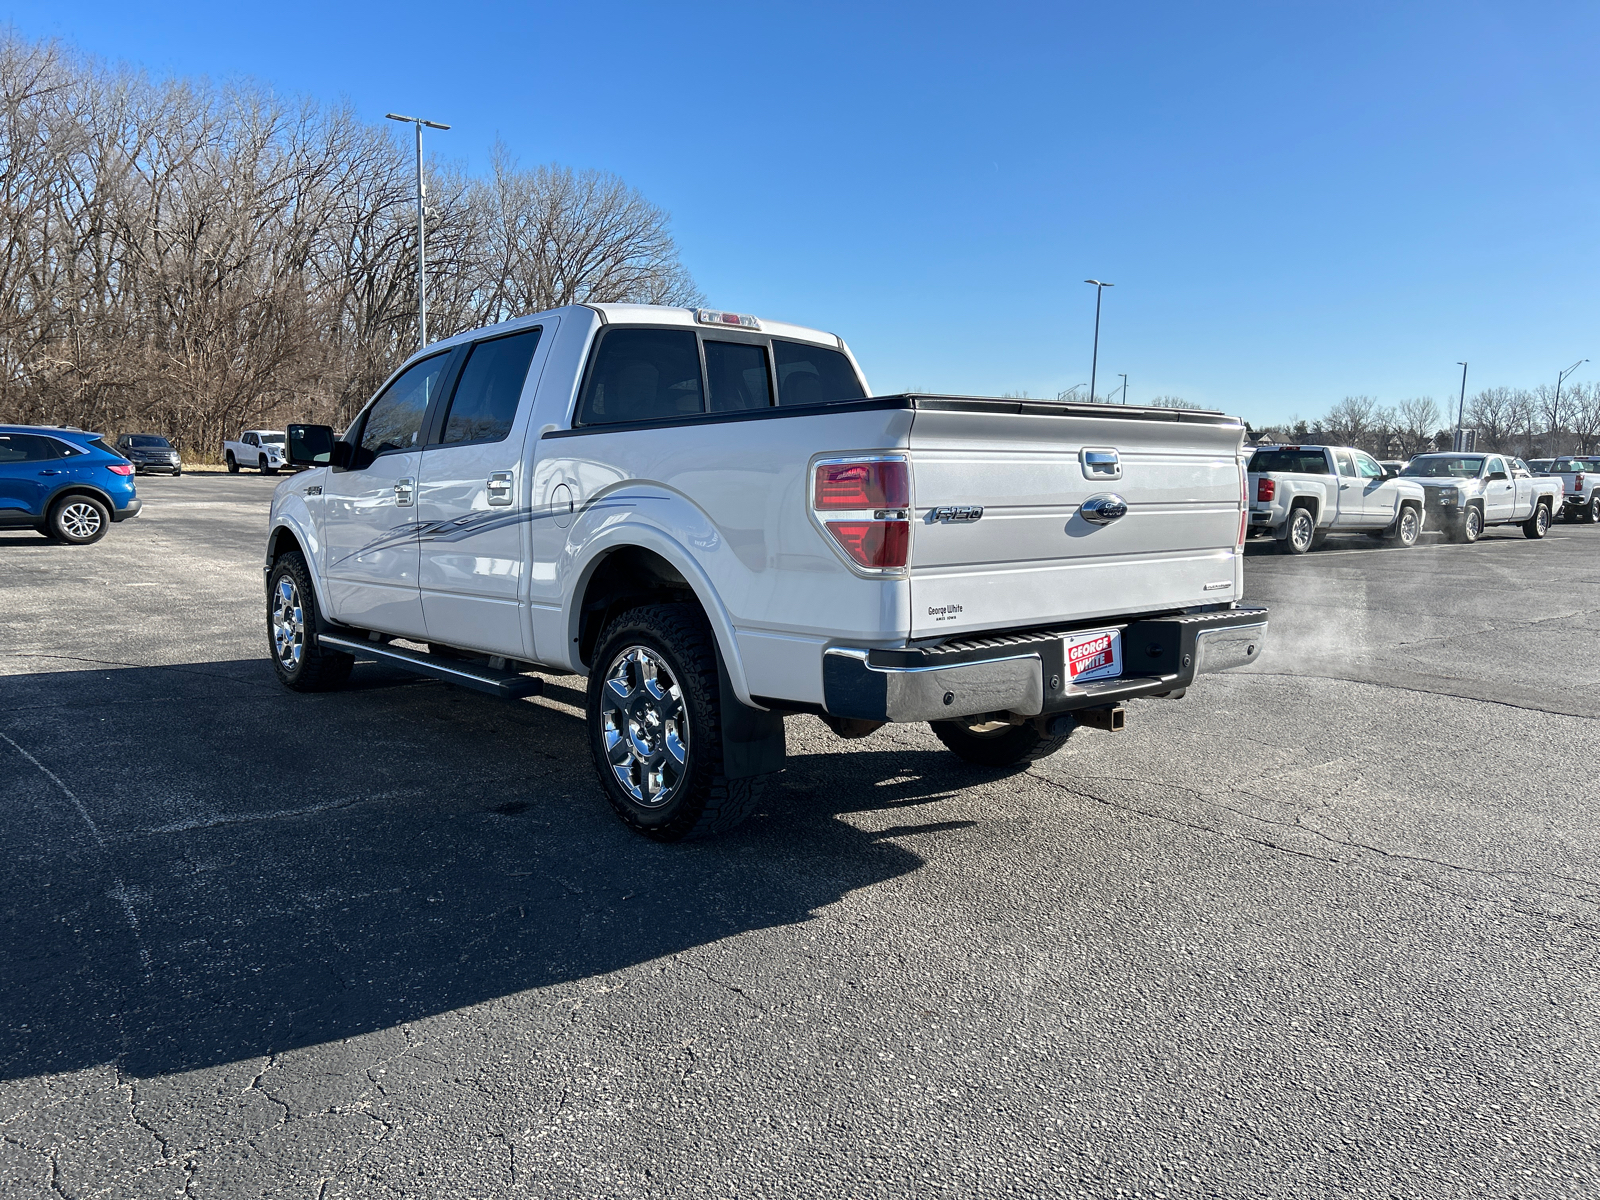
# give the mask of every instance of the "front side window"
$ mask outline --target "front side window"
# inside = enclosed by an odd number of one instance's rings
[[[865,395],[860,380],[847,357],[838,351],[800,343],[775,340],[773,346],[778,378],[778,396],[780,405],[809,405],[863,399]]]
[[[1498,473],[1506,473],[1505,462],[1501,459],[1496,457],[1488,460],[1484,473],[1486,477]]]
[[[394,380],[370,408],[363,424],[355,467],[364,467],[380,454],[411,449],[416,446],[428,405],[437,388],[448,354],[438,354],[414,365]]]
[[[511,429],[541,330],[533,329],[525,332],[478,343],[473,346],[453,395],[441,439],[444,444],[498,440],[505,438]]]
[[[252,433],[246,433],[243,438],[243,443],[252,447],[260,445],[256,435]]]
[[[38,435],[20,434],[0,434],[0,464],[53,460],[57,457],[50,439]]]
[[[762,345],[707,340],[704,344],[710,412],[724,412],[766,408],[772,406],[766,350]]]
[[[662,420],[697,414],[704,411],[698,342],[693,330],[624,328],[605,331],[595,354],[585,392],[579,404],[576,425],[597,425]]]
[[[1362,477],[1370,479],[1382,478],[1385,472],[1378,462],[1363,453],[1357,452],[1355,456],[1356,469]]]

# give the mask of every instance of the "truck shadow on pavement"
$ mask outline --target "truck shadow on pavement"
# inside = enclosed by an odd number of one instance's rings
[[[209,1066],[354,1036],[481,1002],[615,971],[755,929],[798,923],[850,892],[912,872],[924,860],[887,838],[964,824],[914,824],[918,807],[972,780],[949,756],[910,748],[798,756],[749,825],[708,843],[660,847],[625,831],[608,810],[594,780],[580,719],[555,707],[507,703],[362,665],[356,691],[301,697],[281,690],[264,661],[243,660],[158,668],[117,668],[0,676],[0,844],[4,850],[0,992],[4,1000],[0,1079],[55,1073],[112,1061],[139,1077]],[[836,818],[849,809],[888,810],[875,835]],[[556,1008],[562,999],[533,993],[518,1003]]]

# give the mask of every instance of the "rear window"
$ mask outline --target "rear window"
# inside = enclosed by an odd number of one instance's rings
[[[777,368],[779,405],[811,405],[863,399],[864,393],[860,381],[847,357],[838,351],[805,344],[774,340],[773,349]]]
[[[766,350],[762,345],[706,340],[704,347],[709,389],[710,411],[721,412],[766,408],[772,405]]]
[[[1323,451],[1277,449],[1279,450],[1257,450],[1251,459],[1248,468],[1249,473],[1261,473],[1276,472],[1285,473],[1330,474]]]
[[[1585,472],[1592,469],[1581,460],[1571,459],[1567,460],[1557,460],[1550,469],[1558,473],[1579,472]]]
[[[510,432],[540,333],[539,328],[482,342],[473,346],[451,402],[442,437],[443,443],[498,440],[505,438]]]
[[[705,411],[697,337],[691,329],[609,329],[603,337],[595,356],[577,415],[577,425],[615,424],[667,419],[697,414]]]

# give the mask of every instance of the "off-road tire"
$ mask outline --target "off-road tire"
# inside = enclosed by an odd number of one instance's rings
[[[1321,543],[1311,509],[1302,505],[1293,509],[1289,515],[1284,537],[1277,541],[1277,552],[1293,555],[1305,554],[1319,547]]]
[[[711,627],[698,607],[685,602],[646,605],[619,614],[603,630],[592,658],[587,691],[587,722],[593,762],[606,798],[623,822],[640,834],[663,843],[699,839],[732,829],[753,814],[761,802],[769,775],[729,778],[724,774],[718,653]],[[608,758],[603,693],[614,670],[624,657],[642,648],[663,661],[678,689],[678,699],[687,729],[686,753],[679,779],[666,801],[653,807],[635,798],[620,782]]]
[[[227,471],[234,474],[239,473],[240,468],[232,451],[227,451],[225,457]]]
[[[106,505],[95,497],[83,494],[73,494],[61,498],[52,505],[46,518],[44,530],[46,535],[58,543],[77,546],[94,544],[106,535],[111,523],[111,514]]]
[[[292,690],[303,692],[323,692],[337,689],[348,679],[355,661],[354,656],[346,652],[321,647],[317,634],[318,616],[316,595],[305,559],[298,550],[280,556],[274,563],[268,579],[266,630],[269,655],[281,683]],[[280,649],[277,618],[281,585],[286,581],[292,585],[298,605],[298,652],[291,655]]]
[[[966,722],[952,720],[930,722],[930,727],[937,738],[953,753],[968,763],[989,768],[1002,768],[1018,766],[1045,758],[1059,750],[1068,740],[1072,731],[1057,737],[1052,737],[1040,731],[1035,724],[1010,725],[987,732],[975,732]]]
[[[1526,538],[1533,540],[1543,539],[1548,533],[1551,523],[1549,506],[1542,501],[1537,503],[1534,512],[1527,521],[1523,523],[1522,528]]]
[[[1482,511],[1474,505],[1470,505],[1451,525],[1448,531],[1449,541],[1460,544],[1474,544],[1478,539],[1484,529]]]

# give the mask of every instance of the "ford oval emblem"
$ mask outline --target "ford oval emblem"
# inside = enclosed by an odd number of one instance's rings
[[[1079,513],[1086,521],[1098,525],[1106,525],[1123,517],[1128,511],[1128,503],[1119,495],[1107,493],[1094,496],[1084,501],[1080,507]]]

